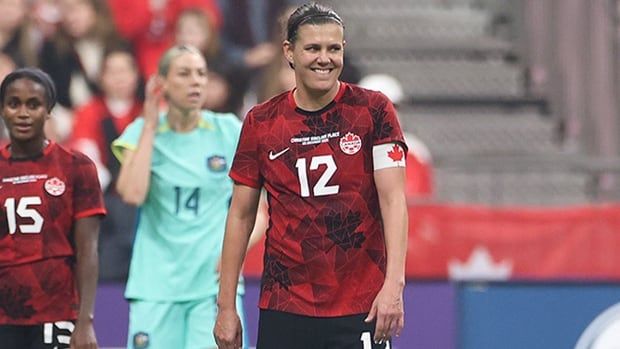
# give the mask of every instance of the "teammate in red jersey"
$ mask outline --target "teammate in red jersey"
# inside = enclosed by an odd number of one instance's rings
[[[45,138],[44,126],[56,101],[55,87],[48,75],[38,69],[24,68],[16,70],[7,76],[0,86],[0,103],[2,116],[10,135],[10,144],[0,149],[0,342],[3,349],[50,349],[54,348],[90,349],[97,348],[93,324],[93,310],[97,276],[97,241],[100,217],[106,214],[94,164],[84,155],[67,150]]]
[[[214,333],[220,348],[240,348],[241,328],[235,310],[235,288],[254,220],[261,186],[268,192],[270,220],[266,243],[261,290],[258,349],[299,348],[386,348],[391,337],[400,333],[404,321],[403,298],[405,257],[407,242],[407,211],[404,191],[406,147],[393,105],[383,94],[338,81],[343,67],[344,29],[342,19],[332,10],[317,3],[299,6],[289,18],[283,52],[295,72],[296,88],[253,108],[247,115],[230,175],[236,182],[226,228],[218,305],[219,311]]]

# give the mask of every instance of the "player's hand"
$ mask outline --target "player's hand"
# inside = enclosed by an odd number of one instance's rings
[[[145,94],[145,98],[143,112],[144,118],[146,123],[154,127],[157,126],[159,118],[159,111],[161,103],[163,99],[163,82],[161,78],[156,75],[152,75],[149,79],[146,85]]]
[[[365,321],[370,322],[376,319],[376,323],[374,335],[374,339],[375,343],[384,343],[393,336],[399,336],[404,325],[403,284],[396,282],[392,282],[386,281],[375,298],[368,316]]]
[[[98,347],[92,320],[86,320],[82,321],[78,320],[73,331],[70,342],[70,349],[97,349]]]
[[[235,309],[225,310],[219,309],[215,326],[213,331],[216,343],[219,349],[238,349],[242,347],[242,328],[240,319]]]

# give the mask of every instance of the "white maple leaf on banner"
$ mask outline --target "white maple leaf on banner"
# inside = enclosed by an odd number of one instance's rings
[[[512,273],[513,263],[509,260],[504,260],[496,262],[493,259],[487,248],[483,246],[476,246],[472,251],[467,261],[463,262],[457,259],[451,259],[448,263],[448,274],[451,279],[456,280],[489,280],[496,281],[509,279]]]

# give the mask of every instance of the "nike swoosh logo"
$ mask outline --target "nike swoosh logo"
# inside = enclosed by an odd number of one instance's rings
[[[273,151],[270,151],[268,155],[269,159],[270,160],[274,160],[276,159],[285,153],[289,150],[290,150],[290,148],[286,148],[281,151],[276,153],[273,153]]]

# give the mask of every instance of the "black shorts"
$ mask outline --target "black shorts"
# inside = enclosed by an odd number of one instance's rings
[[[71,335],[74,328],[74,321],[60,321],[58,322],[34,325],[0,325],[0,347],[4,349],[68,349]]]
[[[311,317],[276,311],[261,309],[259,316],[257,349],[390,349],[390,342],[379,345],[374,343],[373,339],[375,326],[375,322],[368,323],[364,322],[367,314],[337,317]]]

